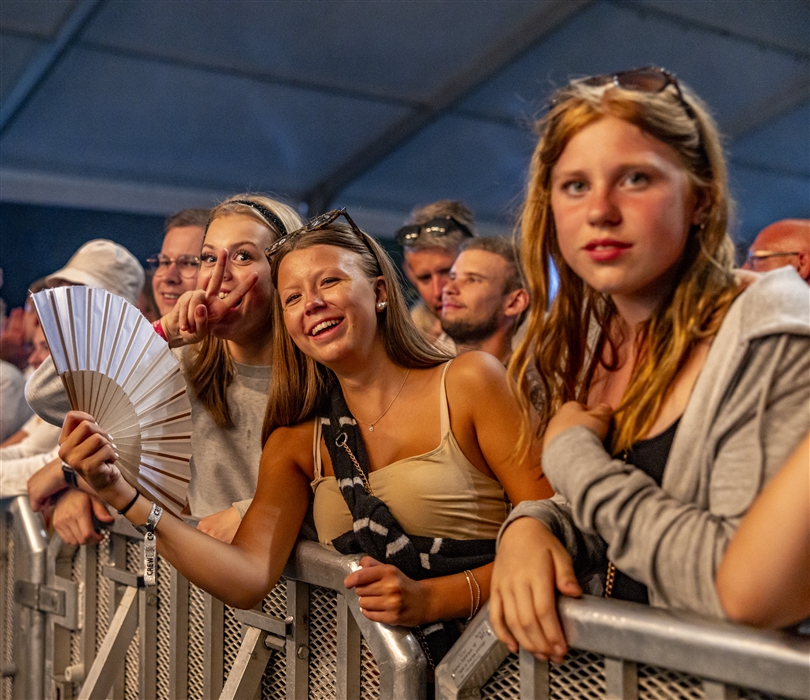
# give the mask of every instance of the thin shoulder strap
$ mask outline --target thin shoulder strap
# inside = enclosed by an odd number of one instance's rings
[[[450,431],[450,424],[449,407],[446,392],[446,375],[452,360],[449,360],[445,365],[442,374],[440,392],[440,419],[441,439]]]
[[[320,417],[316,417],[315,422],[313,447],[314,469],[314,478],[317,479],[322,478],[321,442],[322,430],[322,423]]]

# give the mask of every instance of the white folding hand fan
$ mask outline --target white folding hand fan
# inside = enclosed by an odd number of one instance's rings
[[[185,504],[190,472],[191,407],[186,392],[186,384],[177,362],[166,344],[136,307],[106,290],[82,286],[73,286],[44,290],[32,296],[57,371],[63,381],[72,408],[90,413],[101,428],[111,436],[119,455],[116,464],[127,481],[173,513],[179,514]]]

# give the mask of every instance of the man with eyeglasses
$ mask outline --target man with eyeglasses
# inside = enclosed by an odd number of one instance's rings
[[[450,271],[463,241],[476,235],[472,212],[461,201],[441,200],[414,210],[409,217],[408,224],[397,231],[395,238],[403,248],[405,274],[418,291],[422,301],[412,309],[412,314],[419,327],[430,337],[436,340],[442,333],[440,318],[442,306],[442,292],[450,277]]]
[[[168,314],[173,308],[182,294],[195,289],[199,264],[199,256],[210,211],[206,209],[185,209],[167,218],[164,225],[165,235],[160,253],[147,259],[150,268],[153,272],[152,282],[155,300],[161,316]]]
[[[810,219],[785,219],[769,225],[759,233],[749,248],[744,268],[758,272],[764,272],[786,266],[793,266],[805,281],[810,285]]]

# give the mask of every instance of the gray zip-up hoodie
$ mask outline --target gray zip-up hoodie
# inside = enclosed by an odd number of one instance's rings
[[[595,434],[583,427],[569,428],[553,439],[543,453],[543,469],[557,493],[553,500],[521,502],[503,525],[528,515],[542,521],[567,547],[581,581],[598,572],[604,578],[608,556],[619,569],[648,587],[651,605],[687,609],[715,616],[724,616],[714,586],[715,574],[728,542],[757,494],[786,461],[810,429],[810,289],[790,267],[764,275],[734,301],[715,338],[677,429],[660,487],[640,469],[611,458]]]

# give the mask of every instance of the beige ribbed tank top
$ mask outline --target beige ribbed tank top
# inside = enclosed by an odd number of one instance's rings
[[[444,368],[440,385],[441,443],[428,453],[405,458],[370,473],[369,480],[374,494],[388,505],[390,511],[408,533],[415,535],[461,539],[494,539],[508,512],[509,505],[501,484],[480,472],[464,455],[451,431],[445,384],[448,362]],[[314,454],[315,478],[311,483],[314,494],[314,519],[320,542],[328,545],[336,537],[352,529],[352,517],[338,487],[334,476],[324,476],[321,458],[321,421],[316,419],[314,435]]]

